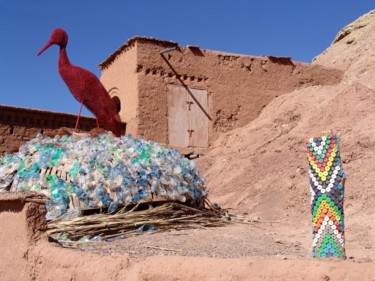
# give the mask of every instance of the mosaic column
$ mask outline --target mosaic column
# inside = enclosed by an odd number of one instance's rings
[[[344,212],[343,208],[344,198],[344,185],[346,177],[342,166],[338,142],[338,138],[336,134],[328,134],[326,136],[311,138],[306,142],[308,153],[308,170],[310,182],[312,222],[312,236],[313,240],[312,249],[312,253],[313,257],[325,258],[326,257],[338,257],[345,258],[344,233]]]

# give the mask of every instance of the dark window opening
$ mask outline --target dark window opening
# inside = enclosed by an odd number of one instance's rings
[[[120,99],[116,96],[115,95],[112,99],[115,104],[117,112],[120,112],[121,110],[121,104]]]

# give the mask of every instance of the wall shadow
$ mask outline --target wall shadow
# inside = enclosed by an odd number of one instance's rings
[[[208,113],[198,101],[188,87],[183,81],[180,77],[182,75],[179,75],[172,65],[170,63],[163,53],[160,54],[160,55],[170,68],[175,75],[178,80],[192,98],[202,111],[209,120],[212,121],[212,120],[211,116]]]

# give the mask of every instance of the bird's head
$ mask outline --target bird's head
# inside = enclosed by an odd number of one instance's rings
[[[68,42],[68,36],[66,32],[62,29],[60,28],[56,28],[52,33],[50,38],[47,42],[38,53],[37,55],[39,56],[42,53],[49,47],[54,44],[58,45],[61,47],[66,47],[66,46]]]

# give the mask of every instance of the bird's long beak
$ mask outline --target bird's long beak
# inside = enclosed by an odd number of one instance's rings
[[[42,47],[42,49],[38,52],[37,56],[39,56],[41,54],[48,48],[52,45],[54,44],[54,42],[50,40]]]

